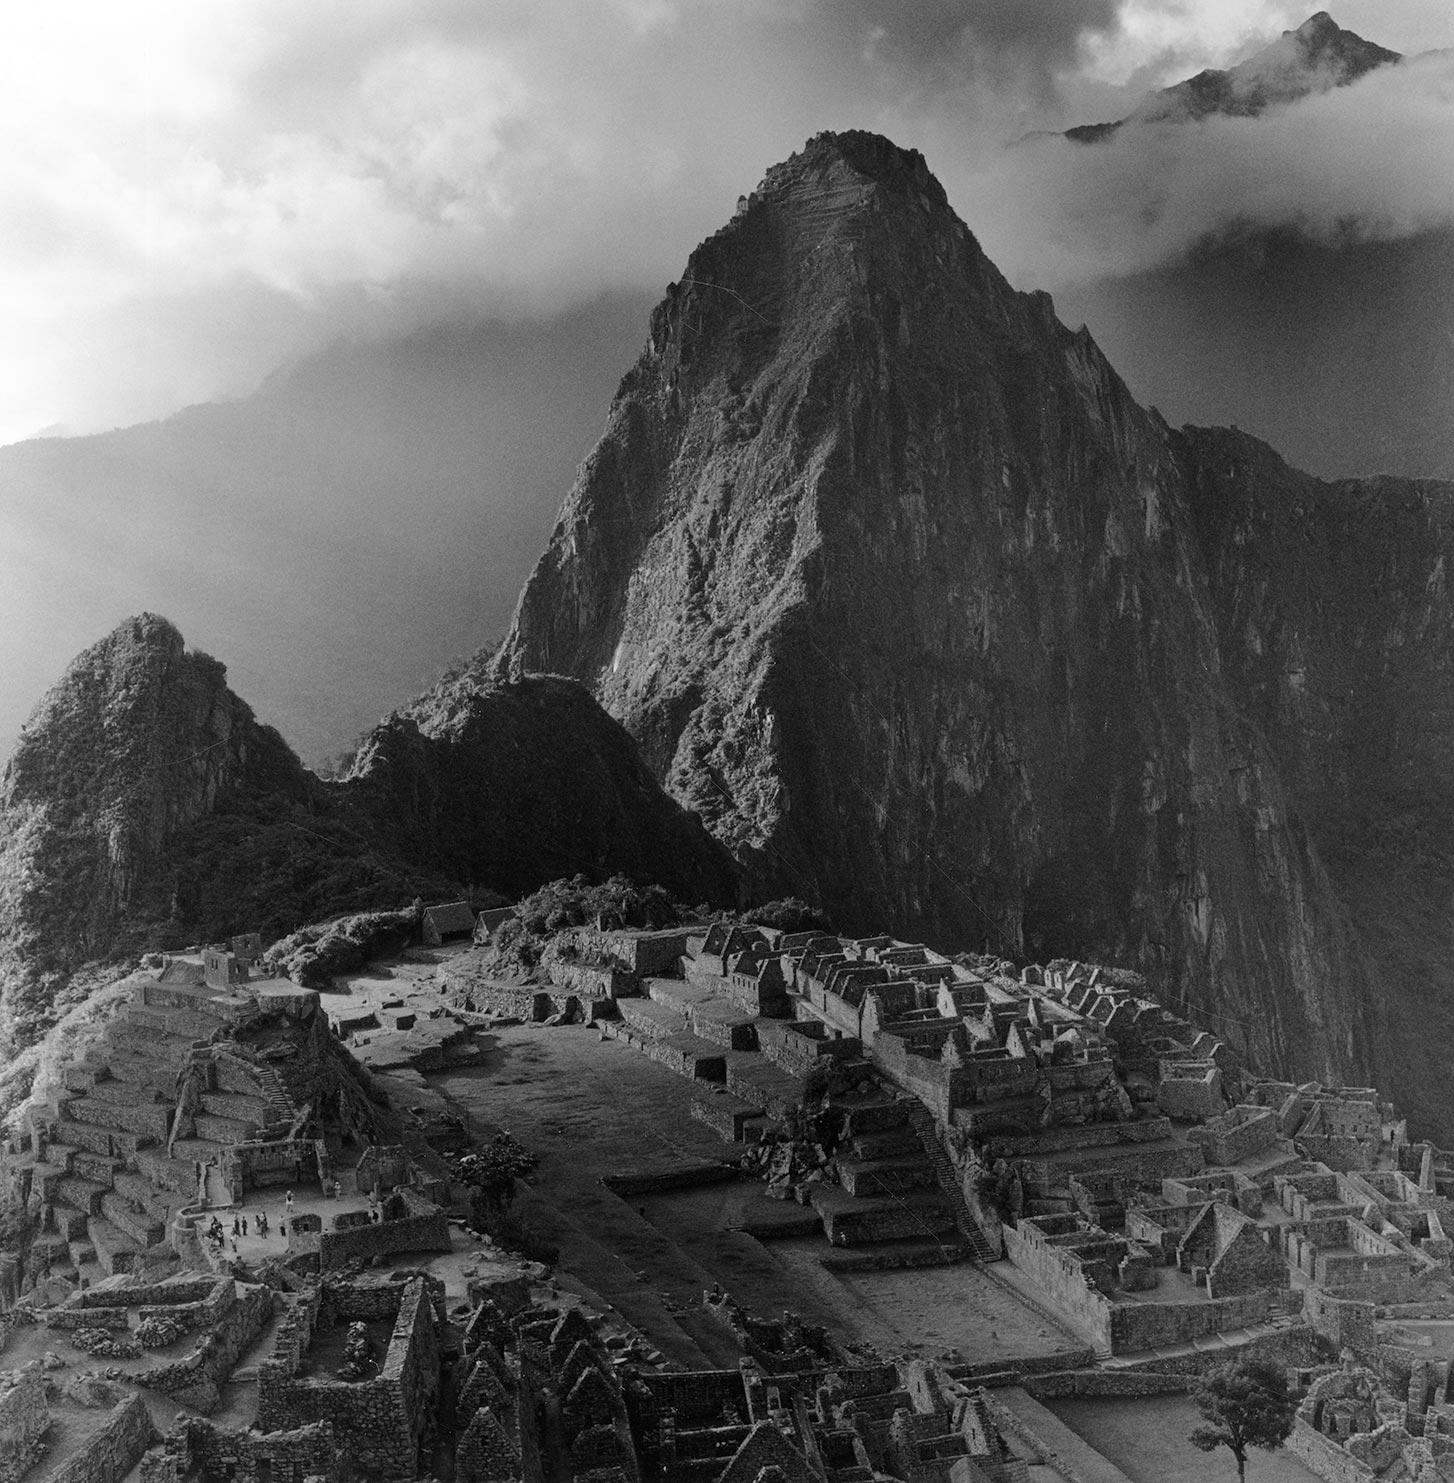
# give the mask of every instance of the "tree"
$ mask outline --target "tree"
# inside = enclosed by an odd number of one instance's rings
[[[1199,1449],[1209,1453],[1225,1445],[1236,1459],[1239,1479],[1244,1481],[1248,1447],[1255,1447],[1270,1451],[1279,1448],[1292,1433],[1297,1401],[1288,1391],[1284,1371],[1271,1364],[1254,1360],[1239,1360],[1217,1367],[1202,1378],[1191,1393],[1206,1424],[1192,1431],[1188,1439]]]
[[[487,1143],[450,1161],[452,1171],[456,1178],[470,1187],[472,1211],[479,1223],[487,1226],[490,1219],[503,1214],[514,1194],[517,1180],[532,1171],[538,1162],[537,1157],[518,1143],[509,1132],[501,1130]]]

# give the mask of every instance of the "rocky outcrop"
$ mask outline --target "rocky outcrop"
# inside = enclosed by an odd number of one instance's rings
[[[1320,485],[1234,432],[1177,432],[1137,405],[1089,337],[1061,326],[1046,295],[1014,293],[952,211],[921,158],[872,135],[823,135],[769,174],[729,225],[701,246],[664,300],[520,603],[497,666],[565,671],[592,685],[678,799],[700,813],[743,865],[755,890],[819,900],[841,925],[1011,953],[1089,955],[1140,966],[1177,1009],[1190,1007],[1262,1064],[1299,1077],[1389,1077],[1384,1026],[1407,999],[1355,896],[1368,861],[1347,805],[1371,825],[1392,787],[1448,791],[1419,759],[1436,753],[1449,692],[1443,565],[1450,487],[1401,481]],[[1427,718],[1412,726],[1399,705],[1424,693]]]
[[[493,891],[512,897],[561,874],[635,873],[694,901],[732,899],[735,885],[726,853],[653,781],[627,735],[574,680],[531,678],[426,697],[408,714],[391,717],[365,739],[347,780],[322,782],[228,689],[223,664],[186,648],[181,634],[164,618],[142,614],[79,656],[34,713],[0,781],[0,1048],[11,1050],[32,1041],[85,985],[72,977],[81,965],[144,948],[178,946],[252,929],[274,936],[334,912],[405,903],[413,896]]]
[[[146,614],[128,621],[76,659],[33,714],[0,780],[0,969],[5,975],[0,1005],[0,1045],[24,1044],[51,1015],[67,969],[109,953],[125,935],[139,897],[155,894],[157,865],[168,843],[239,795],[260,799],[279,811],[307,802],[308,777],[276,732],[257,724],[248,708],[226,688],[224,667],[206,655],[187,652],[181,634],[163,618]]]

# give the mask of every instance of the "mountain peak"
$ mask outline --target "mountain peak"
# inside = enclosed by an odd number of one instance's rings
[[[1110,137],[1125,123],[1187,123],[1215,115],[1254,117],[1269,109],[1355,82],[1377,68],[1402,60],[1401,55],[1341,27],[1327,11],[1320,11],[1244,61],[1226,70],[1210,69],[1147,97],[1127,118],[1114,123],[1083,125],[1066,131],[1066,137],[1081,143],[1098,143]]]

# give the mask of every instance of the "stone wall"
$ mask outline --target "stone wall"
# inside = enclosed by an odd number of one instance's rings
[[[349,1473],[347,1449],[329,1422],[315,1423],[289,1431],[262,1434],[217,1426],[203,1418],[180,1416],[161,1447],[152,1448],[142,1460],[139,1483],[177,1483],[194,1474],[206,1479],[228,1479],[232,1483],[303,1483],[310,1478],[321,1478],[327,1483],[340,1483]]]
[[[568,992],[582,1002],[583,1009],[602,1001],[608,1001],[634,994],[638,987],[633,976],[616,967],[553,960],[549,965],[550,982],[557,988]]]
[[[1191,1129],[1187,1135],[1189,1141],[1202,1147],[1209,1164],[1225,1166],[1234,1164],[1265,1151],[1274,1145],[1279,1135],[1279,1126],[1276,1114],[1270,1109],[1252,1106],[1238,1106],[1220,1116],[1210,1119],[1203,1127]]]
[[[1038,1399],[1069,1397],[1117,1398],[1187,1393],[1197,1381],[1190,1375],[1126,1369],[1095,1369],[1066,1371],[1024,1377],[1024,1388]]]
[[[386,1199],[383,1209],[384,1219],[377,1223],[354,1224],[320,1233],[318,1247],[320,1271],[333,1270],[355,1259],[370,1261],[375,1257],[415,1251],[448,1251],[451,1245],[447,1212],[406,1189],[401,1189]]]
[[[425,1279],[416,1276],[406,1284],[328,1284],[327,1299],[337,1320],[382,1316],[380,1305],[396,1307],[397,1315],[388,1347],[375,1379],[353,1382],[299,1374],[323,1296],[315,1289],[280,1326],[272,1355],[258,1367],[258,1420],[264,1430],[289,1430],[313,1421],[329,1420],[350,1443],[360,1470],[386,1477],[411,1477],[416,1469],[421,1441],[432,1425],[432,1409],[439,1378],[439,1350],[431,1299]]]
[[[1350,1455],[1342,1446],[1320,1433],[1300,1416],[1295,1419],[1293,1432],[1286,1444],[1288,1450],[1328,1483],[1370,1483],[1374,1476],[1371,1469]]]
[[[45,1437],[50,1421],[45,1374],[36,1364],[19,1373],[9,1389],[0,1394],[0,1483],[16,1483],[27,1470],[39,1460],[45,1449]]]
[[[253,1141],[229,1145],[222,1158],[221,1174],[234,1204],[242,1201],[247,1191],[256,1188],[321,1184],[328,1159],[322,1140],[295,1139],[268,1141]]]
[[[1213,1063],[1177,1063],[1163,1062],[1157,1093],[1157,1103],[1161,1111],[1178,1119],[1198,1121],[1220,1115],[1225,1109],[1226,1099],[1223,1093],[1222,1073]]]
[[[147,1407],[140,1395],[134,1394],[115,1408],[102,1426],[89,1436],[69,1458],[49,1473],[46,1483],[120,1483],[133,1468],[156,1439],[156,1433]]]
[[[1118,1354],[1185,1344],[1223,1332],[1267,1322],[1272,1318],[1301,1308],[1300,1292],[1263,1291],[1196,1303],[1129,1303],[1114,1305],[1110,1325],[1111,1352]]]
[[[1112,1302],[1088,1285],[1082,1264],[1069,1252],[1046,1243],[1033,1229],[1022,1223],[1018,1226],[1006,1225],[1003,1231],[1006,1255],[1035,1282],[1038,1296],[1050,1304],[1102,1357],[1112,1353]]]
[[[170,1396],[202,1414],[208,1414],[218,1403],[221,1385],[225,1383],[241,1356],[254,1342],[274,1310],[275,1293],[265,1286],[250,1286],[239,1288],[236,1300],[217,1323],[201,1336],[196,1346],[179,1360],[158,1365],[141,1373],[143,1383]]]

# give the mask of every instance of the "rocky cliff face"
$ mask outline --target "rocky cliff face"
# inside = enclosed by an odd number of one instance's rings
[[[1326,486],[1289,470],[1266,449],[1231,432],[1175,432],[1135,403],[1089,337],[1061,326],[1047,296],[1014,293],[955,216],[921,158],[872,135],[821,136],[768,176],[727,227],[700,247],[663,303],[519,606],[499,663],[575,674],[623,721],[675,796],[703,815],[762,891],[819,899],[845,926],[1042,956],[1089,955],[1142,967],[1176,1006],[1195,1009],[1264,1064],[1297,1076],[1368,1077],[1381,1070],[1379,1025],[1401,1004],[1397,975],[1353,901],[1366,865],[1359,829],[1382,818],[1385,787],[1422,811],[1446,717],[1449,616],[1442,583],[1449,488],[1406,482]]]
[[[0,1050],[29,1043],[85,985],[71,980],[80,965],[138,949],[178,946],[252,929],[275,935],[334,912],[474,889],[514,896],[560,874],[630,872],[696,901],[731,899],[735,886],[726,853],[654,783],[626,733],[573,681],[540,677],[430,695],[368,736],[346,781],[323,783],[227,688],[224,665],[187,647],[166,619],[147,614],[128,621],[77,659],[36,710],[0,781]]]

